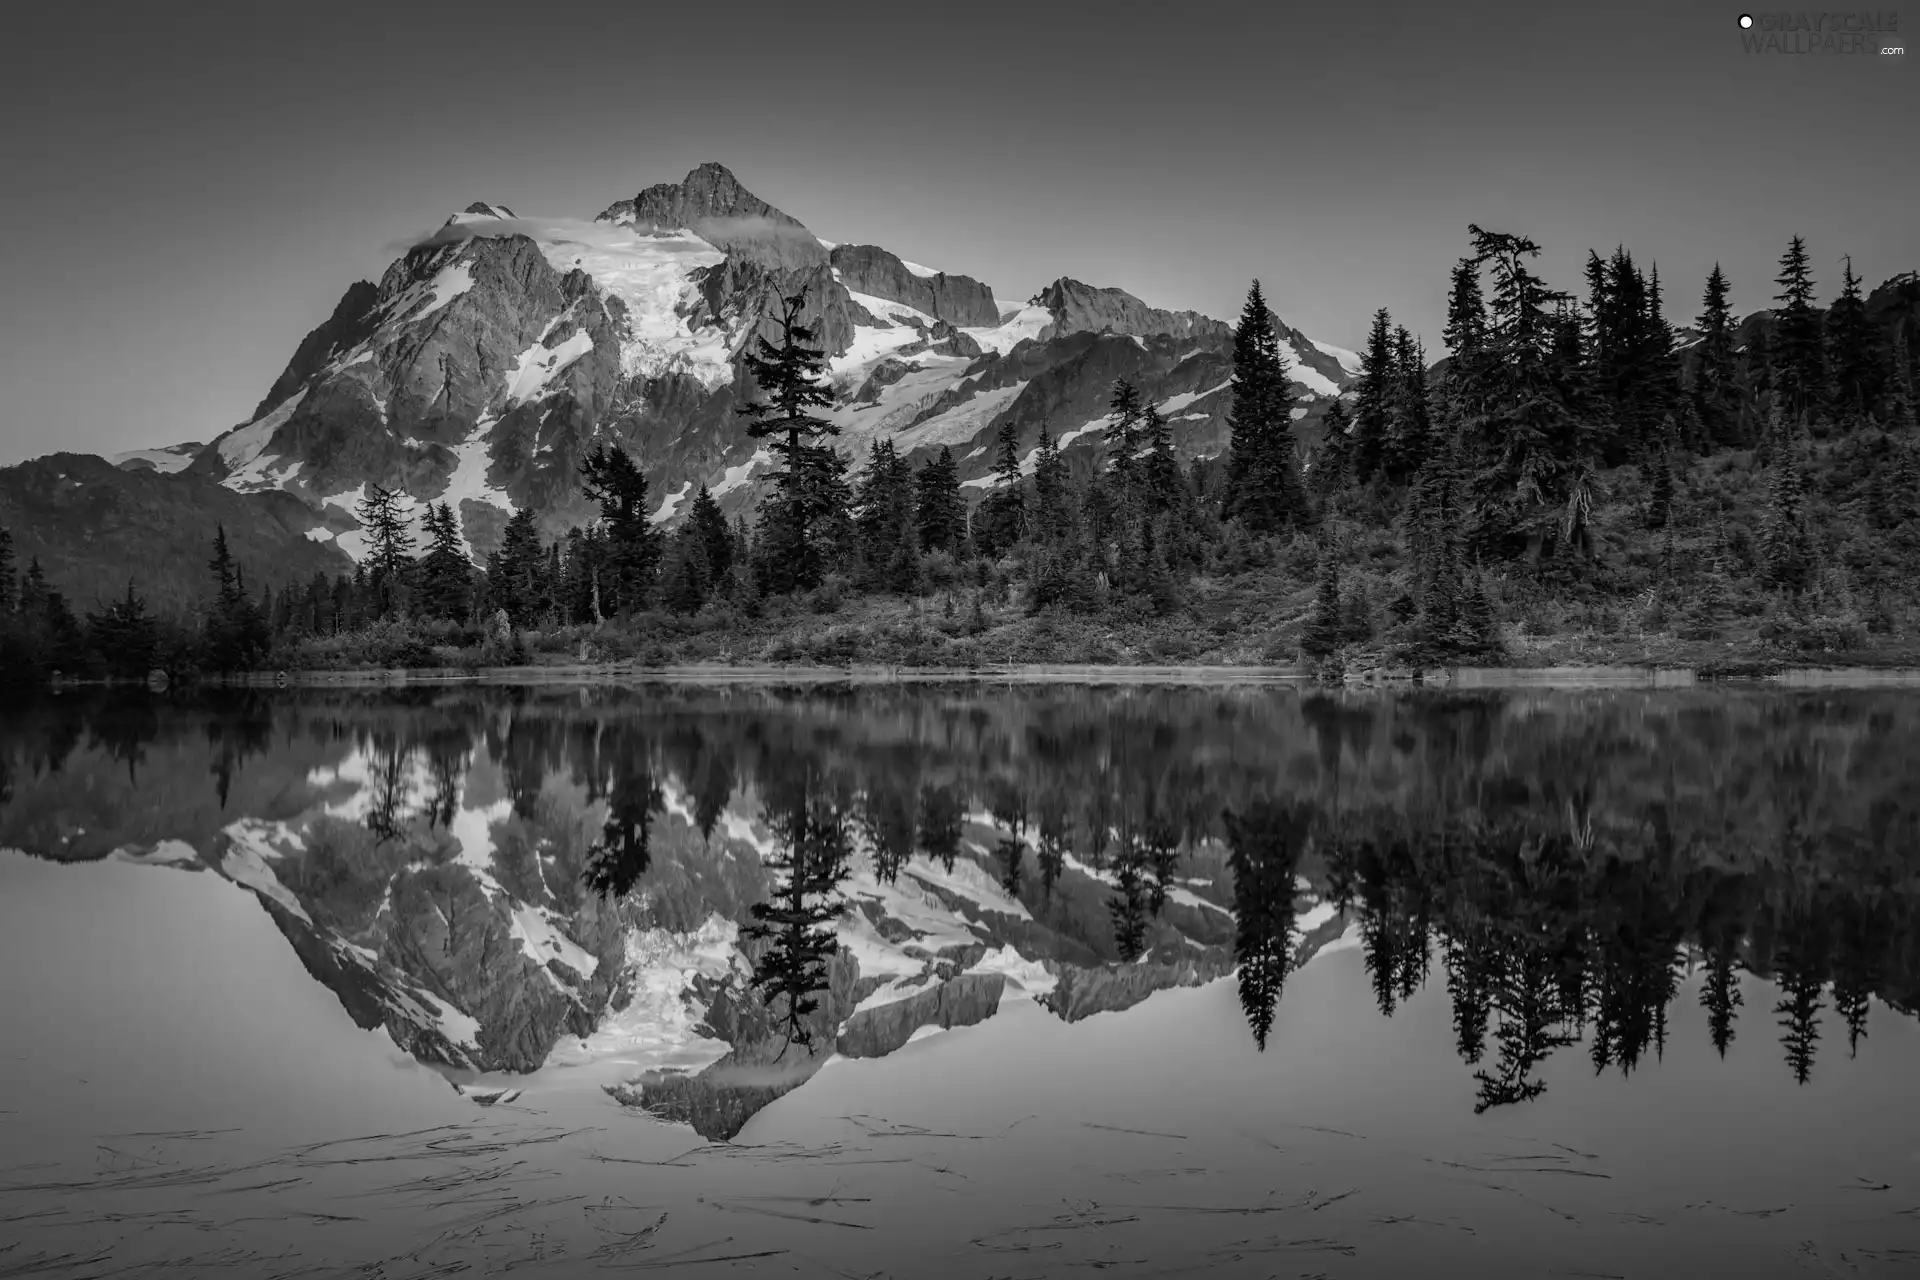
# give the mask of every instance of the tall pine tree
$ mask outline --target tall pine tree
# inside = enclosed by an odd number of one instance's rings
[[[774,491],[761,507],[762,562],[770,589],[781,592],[808,589],[820,584],[833,557],[833,524],[846,518],[850,496],[845,480],[845,464],[826,441],[840,433],[838,425],[814,412],[831,406],[834,398],[826,376],[828,356],[818,345],[819,325],[802,323],[806,302],[804,292],[784,298],[777,322],[780,335],[777,343],[761,333],[741,358],[760,395],[737,411],[749,420],[749,437],[773,440],[772,448],[783,460]]]

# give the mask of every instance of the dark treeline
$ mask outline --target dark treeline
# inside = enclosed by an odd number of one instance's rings
[[[759,395],[740,409],[746,436],[765,441],[778,466],[754,517],[728,521],[705,485],[689,498],[672,530],[652,523],[649,480],[618,443],[601,443],[580,465],[580,484],[600,518],[546,541],[531,510],[515,513],[484,565],[475,564],[454,510],[370,485],[357,513],[365,548],[353,575],[251,593],[221,541],[211,550],[208,603],[193,618],[151,619],[135,589],[80,618],[32,565],[20,571],[0,534],[0,644],[10,673],[125,674],[271,666],[509,664],[541,649],[627,657],[694,634],[734,639],[758,620],[837,613],[848,600],[940,601],[941,636],[874,621],[830,654],[771,642],[762,657],[848,659],[861,649],[914,656],[1028,616],[1165,627],[1154,652],[1178,659],[1245,632],[1263,659],[1361,652],[1419,665],[1497,660],[1513,638],[1634,629],[1698,642],[1746,637],[1789,648],[1857,649],[1903,625],[1920,561],[1920,446],[1915,439],[1914,281],[1871,309],[1848,263],[1833,303],[1820,307],[1807,246],[1796,236],[1781,259],[1774,310],[1737,323],[1716,266],[1686,341],[1667,319],[1661,277],[1622,248],[1588,257],[1583,298],[1535,274],[1536,242],[1472,226],[1470,251],[1450,273],[1444,359],[1437,361],[1383,309],[1375,315],[1356,384],[1328,409],[1315,439],[1297,439],[1290,367],[1258,281],[1251,288],[1234,337],[1229,447],[1222,457],[1179,462],[1167,414],[1126,380],[1115,382],[1096,450],[1070,460],[1045,424],[1030,439],[1006,424],[992,445],[993,471],[970,504],[950,448],[912,464],[890,437],[853,459],[836,450],[826,358],[796,296],[743,359]]]
[[[494,829],[494,875],[520,899],[575,912],[589,896],[618,900],[644,887],[687,928],[724,904],[725,884],[658,874],[659,824],[683,812],[698,842],[723,838],[728,814],[752,814],[771,843],[766,894],[730,905],[747,927],[756,981],[788,1041],[809,1047],[850,879],[861,868],[887,882],[916,864],[976,863],[1089,964],[1187,956],[1196,938],[1233,959],[1253,1038],[1266,1046],[1290,971],[1312,947],[1298,920],[1311,902],[1333,902],[1357,931],[1380,1010],[1388,1014],[1436,981],[1452,1001],[1457,1045],[1487,1107],[1538,1095],[1537,1067],[1553,1052],[1585,1052],[1595,1069],[1631,1071],[1664,1051],[1669,1011],[1693,972],[1715,1046],[1772,1035],[1796,1078],[1810,1078],[1819,1049],[1858,1051],[1870,996],[1911,1012],[1920,966],[1920,882],[1912,862],[1920,816],[1904,763],[1919,746],[1905,700],[1879,695],[1485,695],[1374,700],[1280,692],[872,690],[839,693],[419,690],[355,696],[234,691],[182,700],[132,691],[13,704],[0,737],[0,845],[94,858],[124,844],[178,837],[200,846],[237,815],[287,820],[340,797],[325,780],[349,752],[363,757],[366,843],[282,866],[278,874],[324,918],[369,919],[398,868],[451,857],[448,829],[484,759],[512,813]],[[1743,1024],[1742,973],[1773,983],[1764,1029]],[[1186,883],[1203,883],[1232,919],[1177,903]],[[87,832],[55,834],[77,797],[86,799]]]

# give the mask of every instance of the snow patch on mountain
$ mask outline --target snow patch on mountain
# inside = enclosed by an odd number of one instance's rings
[[[1349,350],[1315,339],[1309,339],[1313,346],[1321,352],[1335,359],[1343,370],[1350,374],[1358,374],[1362,368],[1360,356]]]
[[[1231,386],[1231,378],[1215,386],[1204,390],[1177,394],[1169,397],[1158,406],[1163,413],[1170,415],[1185,408],[1201,399],[1227,389]]]
[[[548,966],[546,961],[556,959],[585,978],[591,977],[598,968],[599,959],[568,937],[553,922],[542,908],[517,904],[511,910],[512,932],[525,954],[539,965],[558,990],[567,988]]]
[[[108,460],[114,465],[126,469],[150,469],[165,474],[175,473],[188,467],[203,446],[198,443],[186,443],[155,449],[135,449],[111,455]]]
[[[1053,323],[1053,316],[1046,307],[1028,304],[1003,316],[999,325],[991,327],[965,327],[961,331],[970,337],[984,350],[1003,355],[1024,340],[1038,339],[1043,331]]]
[[[544,395],[552,381],[558,374],[593,350],[592,336],[585,330],[579,329],[554,347],[548,348],[537,342],[517,356],[515,368],[507,375],[506,404],[510,407],[537,400]]]
[[[1026,389],[1028,382],[1023,380],[1010,386],[977,393],[962,403],[902,430],[899,441],[908,449],[924,445],[959,444],[971,439],[982,431]]]
[[[219,456],[230,470],[223,483],[226,487],[243,492],[273,487],[276,482],[268,476],[278,458],[264,453],[273,436],[292,416],[306,396],[306,388],[302,388],[258,419],[227,434],[217,446]],[[279,470],[284,474],[299,464],[282,463]]]
[[[442,268],[429,283],[426,305],[421,309],[401,313],[405,323],[416,323],[437,312],[473,288],[474,280],[470,263],[461,259]]]
[[[694,482],[690,479],[683,482],[677,491],[664,497],[659,508],[650,518],[650,523],[659,524],[670,519],[676,512],[680,504],[691,495]]]
[[[291,892],[282,885],[270,864],[290,850],[297,851],[304,848],[302,840],[282,823],[271,823],[255,819],[243,819],[223,828],[230,842],[219,868],[228,878],[268,898],[310,926],[313,921]]]
[[[1332,380],[1306,364],[1293,361],[1289,376],[1292,381],[1305,387],[1316,395],[1335,396],[1339,393],[1339,387]]]
[[[622,376],[660,377],[674,372],[691,376],[710,391],[733,381],[728,331],[714,324],[692,330],[685,318],[699,300],[699,287],[689,276],[696,268],[720,265],[727,255],[687,230],[646,234],[635,230],[630,217],[624,221],[593,222],[555,218],[515,218],[507,224],[514,231],[531,236],[556,271],[583,270],[603,291],[620,299],[627,309],[621,347]]]
[[[720,480],[710,486],[710,494],[716,498],[748,484],[755,468],[772,465],[772,456],[768,450],[760,449],[746,462],[726,467]]]
[[[901,258],[901,265],[916,276],[924,278],[932,278],[943,273],[933,269]]]

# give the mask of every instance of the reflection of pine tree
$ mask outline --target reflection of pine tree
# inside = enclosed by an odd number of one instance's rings
[[[1002,865],[1000,881],[1002,887],[1009,896],[1018,901],[1024,866],[1025,842],[1016,838],[1003,838],[997,844],[996,855]]]
[[[1545,1091],[1545,1082],[1530,1077],[1532,1070],[1556,1049],[1574,1042],[1559,1026],[1565,1021],[1565,1010],[1551,960],[1538,950],[1523,945],[1505,959],[1495,980],[1492,1005],[1501,1018],[1494,1032],[1497,1052],[1494,1070],[1474,1073],[1479,1086],[1476,1115],[1496,1106],[1532,1100]]]
[[[628,894],[651,867],[650,831],[652,816],[664,809],[664,795],[646,768],[645,756],[636,747],[618,752],[601,839],[589,848],[581,879],[588,889],[604,898],[618,899]]]
[[[928,785],[922,788],[918,824],[918,839],[921,850],[931,858],[938,859],[947,871],[951,871],[958,855],[963,825],[964,808],[960,797],[949,787]]]
[[[1492,985],[1498,960],[1484,929],[1475,928],[1463,938],[1449,938],[1443,946],[1443,963],[1452,1008],[1457,1051],[1466,1064],[1477,1064],[1482,1057],[1492,1005]]]
[[[1139,858],[1134,856],[1129,846],[1122,846],[1127,852],[1117,859],[1114,867],[1117,895],[1109,898],[1108,908],[1113,924],[1115,946],[1121,960],[1129,964],[1138,960],[1144,952],[1149,910],[1149,887]]]
[[[1043,812],[1039,821],[1036,857],[1040,875],[1043,898],[1050,900],[1055,885],[1064,869],[1064,862],[1068,847],[1069,833],[1065,815],[1057,810],[1050,809]]]
[[[1296,872],[1306,826],[1305,814],[1262,800],[1238,814],[1230,812],[1223,816],[1234,884],[1235,948],[1240,999],[1258,1049],[1264,1051],[1292,957]]]
[[[1729,1044],[1734,1037],[1733,1024],[1744,1001],[1739,984],[1738,962],[1728,949],[1710,955],[1700,991],[1700,1004],[1707,1011],[1710,1036],[1718,1054],[1724,1058]]]
[[[831,926],[849,907],[836,891],[850,871],[851,841],[846,812],[838,802],[822,794],[803,793],[784,804],[773,823],[779,848],[767,865],[780,877],[771,901],[752,904],[753,924],[743,930],[743,937],[772,943],[755,964],[751,981],[770,1008],[778,998],[784,1001],[781,1017],[787,1047],[795,1043],[811,1049],[815,1036],[805,1020],[820,1007],[814,993],[828,989],[828,962],[840,947]]]
[[[1157,918],[1163,911],[1178,871],[1181,855],[1179,830],[1169,819],[1157,812],[1147,817],[1138,836],[1138,857],[1149,884],[1149,911]]]
[[[857,806],[856,823],[873,855],[875,875],[885,882],[893,882],[913,856],[916,833],[915,815],[910,792],[899,788],[886,787],[868,790],[861,795]]]
[[[1786,931],[1786,944],[1776,960],[1775,980],[1783,996],[1773,1009],[1782,1032],[1781,1041],[1788,1064],[1799,1084],[1808,1083],[1819,1037],[1819,1015],[1824,1006],[1821,999],[1825,978],[1823,958],[1820,954],[1819,924],[1804,916],[1791,920]]]

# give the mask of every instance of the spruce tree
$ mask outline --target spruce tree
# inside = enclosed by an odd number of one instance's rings
[[[899,455],[891,437],[874,441],[855,492],[855,526],[860,546],[863,585],[870,589],[906,593],[917,586],[919,570],[919,545],[914,506],[915,485],[911,466]]]
[[[1693,404],[1708,442],[1717,447],[1731,447],[1741,442],[1739,395],[1734,346],[1734,323],[1728,300],[1728,282],[1717,262],[1708,278],[1703,295],[1703,310],[1696,323],[1700,333],[1693,389]]]
[[[1141,464],[1141,485],[1147,511],[1156,514],[1166,512],[1179,505],[1187,492],[1186,479],[1175,456],[1170,425],[1156,404],[1149,404],[1144,408],[1142,434],[1146,448]]]
[[[1012,422],[1007,420],[998,428],[992,472],[993,484],[975,519],[976,539],[983,554],[996,557],[1011,549],[1026,533],[1027,511],[1017,431]]]
[[[1235,335],[1232,405],[1229,415],[1230,439],[1224,514],[1256,533],[1275,533],[1305,519],[1291,427],[1290,370],[1280,346],[1274,319],[1256,280],[1252,286]]]
[[[1776,414],[1776,426],[1769,446],[1771,477],[1768,503],[1759,537],[1763,578],[1770,585],[1796,595],[1810,584],[1814,568],[1814,551],[1805,508],[1805,483],[1790,430]]]
[[[1353,479],[1364,485],[1384,472],[1390,448],[1391,408],[1395,382],[1393,327],[1389,312],[1383,307],[1376,311],[1361,360],[1360,374],[1354,392],[1352,449]]]
[[[425,529],[429,546],[419,565],[420,601],[422,612],[432,618],[458,620],[466,617],[472,584],[472,565],[467,556],[457,518],[448,502],[436,506],[428,505],[425,516]]]
[[[713,582],[718,585],[731,577],[733,565],[733,539],[724,516],[708,487],[703,482],[689,510],[687,525],[699,540]]]
[[[705,603],[712,585],[712,578],[704,541],[690,524],[684,526],[669,540],[661,576],[661,602],[672,612],[684,615],[698,613]]]
[[[785,297],[777,323],[781,332],[778,343],[761,334],[741,359],[761,394],[737,412],[749,419],[748,435],[754,439],[770,438],[783,463],[774,492],[763,502],[761,516],[762,562],[770,589],[783,592],[813,588],[823,579],[837,544],[830,526],[845,519],[850,496],[844,478],[846,465],[825,441],[839,434],[839,425],[813,411],[833,405],[833,394],[827,378],[828,355],[816,345],[820,326],[802,324],[805,292]]]
[[[1412,475],[1424,460],[1430,422],[1424,352],[1409,330],[1396,325],[1392,335],[1390,361],[1391,377],[1387,395],[1387,437],[1382,452],[1383,466],[1388,475],[1397,480],[1403,480]]]
[[[1114,383],[1108,410],[1114,420],[1103,435],[1108,452],[1108,467],[1121,494],[1130,495],[1135,483],[1136,460],[1139,448],[1139,430],[1142,411],[1142,401],[1138,389],[1126,379],[1119,379]]]
[[[1862,296],[1860,279],[1852,272],[1850,256],[1844,259],[1842,290],[1831,309],[1827,320],[1828,364],[1831,374],[1831,395],[1834,412],[1843,423],[1856,426],[1863,422],[1880,400],[1881,357],[1875,347],[1875,333]]]
[[[540,542],[533,510],[526,508],[516,511],[506,524],[500,548],[495,554],[489,569],[489,599],[493,608],[505,609],[514,628],[523,629],[536,627],[544,614],[547,596],[544,579],[548,557]]]
[[[366,550],[362,559],[379,616],[388,616],[403,610],[406,582],[412,564],[413,538],[404,509],[404,495],[371,481],[366,487],[365,495],[356,506],[355,514],[362,527]]]
[[[1338,564],[1331,540],[1322,552],[1315,603],[1300,643],[1301,652],[1309,657],[1318,658],[1332,654],[1339,646],[1343,632]]]
[[[1322,419],[1323,435],[1321,444],[1314,462],[1312,474],[1313,487],[1323,503],[1331,502],[1347,485],[1352,464],[1351,440],[1348,433],[1349,421],[1343,401],[1336,398],[1329,405]]]
[[[1042,533],[1049,539],[1057,539],[1065,535],[1072,521],[1067,467],[1059,452],[1055,439],[1043,423],[1036,449],[1034,475],[1035,512]]]
[[[653,528],[647,509],[648,484],[644,474],[623,446],[602,443],[598,444],[580,463],[583,494],[600,507],[600,527],[605,539],[605,569],[600,582],[601,607],[608,614],[628,615],[647,608],[661,553],[661,535]]]
[[[99,611],[89,613],[87,620],[88,641],[109,674],[119,678],[143,678],[153,668],[158,638],[155,620],[147,613],[145,601],[138,596],[130,579],[123,597]]]
[[[1775,299],[1782,304],[1775,316],[1773,355],[1776,389],[1783,398],[1783,407],[1790,419],[1817,417],[1825,406],[1826,377],[1822,317],[1813,304],[1814,287],[1804,240],[1796,234],[1781,259],[1781,272],[1775,282],[1782,289]]]
[[[916,475],[915,515],[919,545],[926,551],[944,551],[959,559],[964,555],[966,538],[966,507],[959,489],[956,463],[949,446],[943,445],[937,458],[923,466]]]

